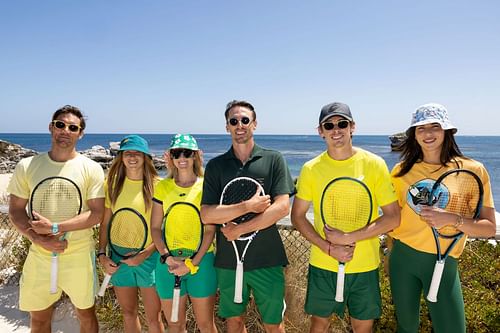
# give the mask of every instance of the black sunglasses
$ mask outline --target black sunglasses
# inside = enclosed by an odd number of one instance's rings
[[[174,150],[171,150],[170,153],[171,158],[175,159],[179,159],[182,154],[185,158],[190,158],[193,154],[194,156],[195,151],[187,149],[178,149]]]
[[[57,129],[59,129],[63,130],[67,128],[70,129],[68,130],[75,133],[79,131],[80,131],[81,127],[79,125],[71,124],[66,124],[65,122],[58,120],[53,120],[52,123]]]
[[[348,127],[350,122],[347,120],[340,120],[336,123],[330,122],[326,122],[322,124],[322,125],[325,130],[333,130],[335,127],[336,126],[340,129],[344,129]]]
[[[236,118],[230,118],[228,122],[229,122],[230,125],[235,126],[237,126],[241,121],[241,124],[246,126],[247,125],[251,122],[251,119],[247,117],[243,117],[239,120]]]

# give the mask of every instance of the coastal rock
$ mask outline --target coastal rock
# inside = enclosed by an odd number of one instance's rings
[[[0,173],[12,173],[14,170],[17,163],[23,158],[39,154],[36,151],[24,148],[20,145],[1,140],[0,141]],[[117,154],[119,147],[116,142],[109,142],[110,148],[108,149],[100,145],[96,145],[86,150],[80,151],[81,154],[97,162],[106,170],[109,168],[114,158]],[[153,156],[153,162],[156,169],[161,170],[165,169],[165,164],[162,156]]]
[[[35,151],[30,149],[23,148],[22,146],[2,140],[0,140],[0,173],[12,173],[17,163],[23,158],[33,156],[39,154]]]
[[[389,136],[389,138],[391,142],[391,147],[392,151],[401,151],[402,149],[402,144],[406,139],[407,137],[405,132],[402,132]]]

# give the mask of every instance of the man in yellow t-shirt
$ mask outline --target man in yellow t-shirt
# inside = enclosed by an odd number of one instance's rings
[[[330,316],[335,313],[342,317],[346,306],[348,307],[354,332],[371,332],[374,319],[381,316],[381,305],[378,274],[379,256],[379,241],[377,236],[398,226],[400,221],[400,212],[396,197],[392,186],[388,169],[383,159],[376,155],[352,145],[352,135],[355,129],[355,123],[349,108],[346,104],[335,102],[322,107],[319,119],[318,133],[325,140],[327,150],[304,164],[298,179],[296,196],[294,200],[291,217],[293,225],[312,243],[305,310],[311,317],[311,331],[324,331],[328,329]],[[361,180],[369,189],[373,203],[371,223],[361,229],[350,232],[343,232],[337,229],[324,229],[320,213],[320,201],[324,189],[330,181],[340,177],[351,177]],[[345,271],[344,302],[335,302],[337,273],[339,262],[346,263]],[[312,201],[314,211],[314,220],[312,224],[307,218],[306,214]],[[382,209],[383,215],[379,215],[378,208]]]
[[[77,142],[83,135],[85,120],[80,110],[74,106],[66,105],[55,112],[49,125],[51,136],[51,150],[47,153],[24,159],[18,163],[7,190],[10,194],[9,211],[10,219],[19,232],[32,242],[23,270],[20,286],[20,297],[19,302],[21,310],[31,312],[31,332],[51,332],[51,320],[55,302],[60,298],[63,291],[68,295],[76,308],[82,332],[98,332],[98,324],[94,309],[95,281],[95,259],[92,227],[101,222],[104,209],[104,196],[103,187],[104,173],[99,164],[77,153],[75,147]],[[33,213],[35,220],[29,216],[26,209],[31,194],[36,185],[46,178],[55,176],[64,177],[73,181],[80,190],[82,198],[82,213],[64,221],[51,221],[43,216]],[[50,293],[51,267],[52,253],[58,253],[58,278],[56,293]]]

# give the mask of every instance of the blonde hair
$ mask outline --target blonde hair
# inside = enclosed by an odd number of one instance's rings
[[[117,199],[123,188],[123,186],[126,176],[126,168],[123,162],[123,153],[119,152],[117,156],[113,161],[108,174],[107,181],[108,191],[112,207],[116,203]],[[158,178],[158,173],[154,166],[152,158],[149,155],[142,153],[144,157],[143,174],[143,185],[142,192],[145,204],[146,211],[152,208],[152,199],[154,192],[154,185]]]
[[[193,167],[193,171],[197,177],[203,177],[204,173],[203,164],[203,154],[201,150],[195,150],[194,153],[193,157],[194,161]],[[166,178],[175,178],[178,174],[178,170],[174,163],[173,162],[170,156],[170,151],[169,149],[166,153],[168,154],[168,158],[166,158],[167,173]]]

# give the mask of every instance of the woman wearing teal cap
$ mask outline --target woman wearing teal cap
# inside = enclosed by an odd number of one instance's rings
[[[162,217],[171,205],[178,202],[188,202],[200,208],[203,184],[203,168],[202,153],[199,149],[196,140],[190,134],[177,134],[172,139],[169,149],[164,155],[168,170],[167,176],[155,188],[152,218],[152,236],[155,244],[161,256],[156,268],[156,287],[161,300],[163,311],[168,322],[169,332],[186,332],[186,306],[188,294],[193,307],[198,329],[203,333],[217,333],[214,321],[214,310],[216,287],[216,278],[214,266],[213,241],[215,233],[215,226],[205,226],[202,244],[198,253],[189,261],[175,261],[170,255],[163,241],[161,233]],[[178,321],[173,323],[171,319],[173,291],[175,275],[181,276],[181,292]]]
[[[143,300],[149,332],[163,332],[164,328],[161,319],[161,308],[159,299],[155,289],[154,267],[158,257],[155,247],[149,234],[144,250],[132,258],[121,260],[120,265],[116,265],[117,258],[111,258],[106,255],[106,247],[108,243],[108,237],[107,233],[108,223],[113,213],[122,208],[133,208],[143,215],[149,225],[153,205],[152,200],[155,185],[158,181],[158,175],[153,163],[149,150],[147,141],[138,135],[128,135],[120,143],[119,153],[111,165],[105,185],[105,213],[100,228],[98,258],[107,274],[112,274],[111,281],[114,287],[115,293],[122,310],[125,332],[141,332],[141,326],[138,315],[138,290],[140,289]]]

